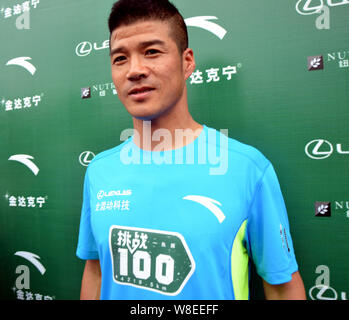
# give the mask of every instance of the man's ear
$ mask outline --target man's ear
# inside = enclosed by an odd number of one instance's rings
[[[192,73],[193,73],[196,67],[196,65],[193,50],[189,48],[187,48],[183,53],[182,58],[183,56],[183,69],[185,76],[186,81]]]

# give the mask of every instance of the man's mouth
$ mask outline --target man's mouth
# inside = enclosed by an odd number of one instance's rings
[[[155,90],[154,88],[148,87],[141,87],[139,88],[135,88],[130,91],[129,90],[129,95],[133,95],[135,96],[139,95]]]

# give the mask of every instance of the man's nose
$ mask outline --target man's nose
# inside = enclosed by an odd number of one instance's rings
[[[149,69],[146,65],[144,60],[140,57],[132,57],[130,60],[129,67],[130,65],[127,75],[127,79],[131,81],[136,81],[145,78],[149,75]]]

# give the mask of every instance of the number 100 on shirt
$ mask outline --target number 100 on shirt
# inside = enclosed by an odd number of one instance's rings
[[[109,240],[110,250],[112,259],[113,279],[117,284],[128,285],[169,295],[175,295],[179,294],[195,270],[195,262],[187,245],[183,236],[179,233],[130,227],[118,226],[115,225],[110,227]]]

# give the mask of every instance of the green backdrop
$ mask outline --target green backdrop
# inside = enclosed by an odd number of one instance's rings
[[[218,129],[228,129],[229,136],[256,147],[270,159],[276,169],[287,206],[296,255],[309,299],[346,299],[349,292],[349,197],[348,190],[349,168],[349,0],[230,1],[177,0],[173,1],[187,20],[190,42],[196,57],[197,69],[188,82],[190,112],[197,121]],[[44,0],[20,1],[2,0],[0,4],[0,222],[0,299],[78,299],[84,263],[75,256],[81,208],[83,179],[87,164],[95,154],[119,144],[121,131],[132,126],[131,118],[119,101],[112,83],[109,63],[107,18],[113,1],[69,0],[52,1]],[[263,298],[260,279],[254,274],[252,282],[252,299]]]

